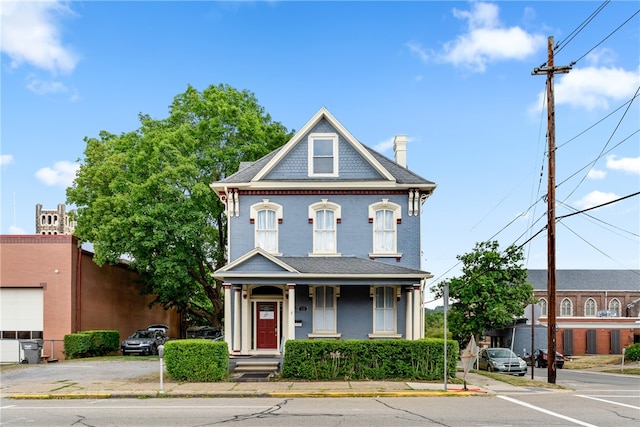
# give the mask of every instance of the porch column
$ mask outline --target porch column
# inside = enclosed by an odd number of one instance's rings
[[[231,331],[232,324],[231,319],[231,285],[228,283],[223,283],[224,295],[224,317],[225,315],[224,324],[224,339],[227,344],[229,352],[233,351]]]
[[[288,290],[288,308],[287,331],[285,337],[287,340],[291,339],[291,340],[295,339],[295,289],[296,285],[292,283],[287,284]],[[282,353],[285,349],[280,349]]]
[[[412,292],[412,288],[405,288],[405,295],[406,299],[405,304],[405,337],[408,341],[413,339],[413,318],[412,311],[413,313]]]
[[[241,287],[234,287],[234,300],[233,321],[233,344],[230,348],[235,352],[240,351],[241,347],[240,348],[241,326],[241,304],[242,298],[241,291]]]
[[[251,309],[249,300],[248,295],[249,290],[247,285],[242,285],[242,289],[241,294],[242,294],[241,303],[242,310],[241,323],[241,346],[240,351],[242,355],[248,355],[250,347],[252,337],[253,333],[249,329],[251,322]]]
[[[420,326],[418,326],[422,324],[421,318],[424,318],[424,314],[422,308],[422,298],[421,285],[418,284],[413,286],[413,314],[414,334],[413,339],[419,339],[424,335],[424,330],[420,331]]]

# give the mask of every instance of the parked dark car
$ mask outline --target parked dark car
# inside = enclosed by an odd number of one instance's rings
[[[535,367],[540,368],[546,368],[548,365],[548,360],[549,358],[547,349],[536,349],[533,355],[533,359],[535,363]],[[560,352],[556,352],[556,368],[562,369],[564,364],[565,358]],[[530,367],[531,364],[531,354],[526,354],[525,359]]]
[[[208,326],[197,326],[193,327],[189,327],[186,332],[186,338],[205,339],[215,339],[222,336],[222,332],[219,328]]]
[[[527,363],[508,348],[484,348],[478,353],[477,369],[484,369],[490,372],[498,372],[522,376],[526,375],[527,369]]]
[[[139,330],[121,342],[121,350],[123,355],[130,353],[139,353],[145,355],[158,354],[158,346],[163,344],[169,339],[163,330]]]

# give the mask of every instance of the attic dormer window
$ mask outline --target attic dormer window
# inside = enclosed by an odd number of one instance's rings
[[[315,133],[309,135],[308,139],[309,143],[308,154],[308,164],[309,176],[322,177],[331,177],[338,176],[338,138],[337,134],[331,133]]]

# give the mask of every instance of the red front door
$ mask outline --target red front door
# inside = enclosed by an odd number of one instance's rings
[[[277,302],[256,302],[257,311],[257,349],[277,349]]]

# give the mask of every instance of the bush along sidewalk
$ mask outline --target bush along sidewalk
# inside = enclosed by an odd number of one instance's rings
[[[444,339],[425,339],[416,341],[402,340],[292,340],[286,342],[281,377],[289,379],[312,380],[400,380],[404,379],[423,380],[444,380]],[[457,341],[447,341],[447,376],[452,378],[456,377],[456,366],[459,354]]]

